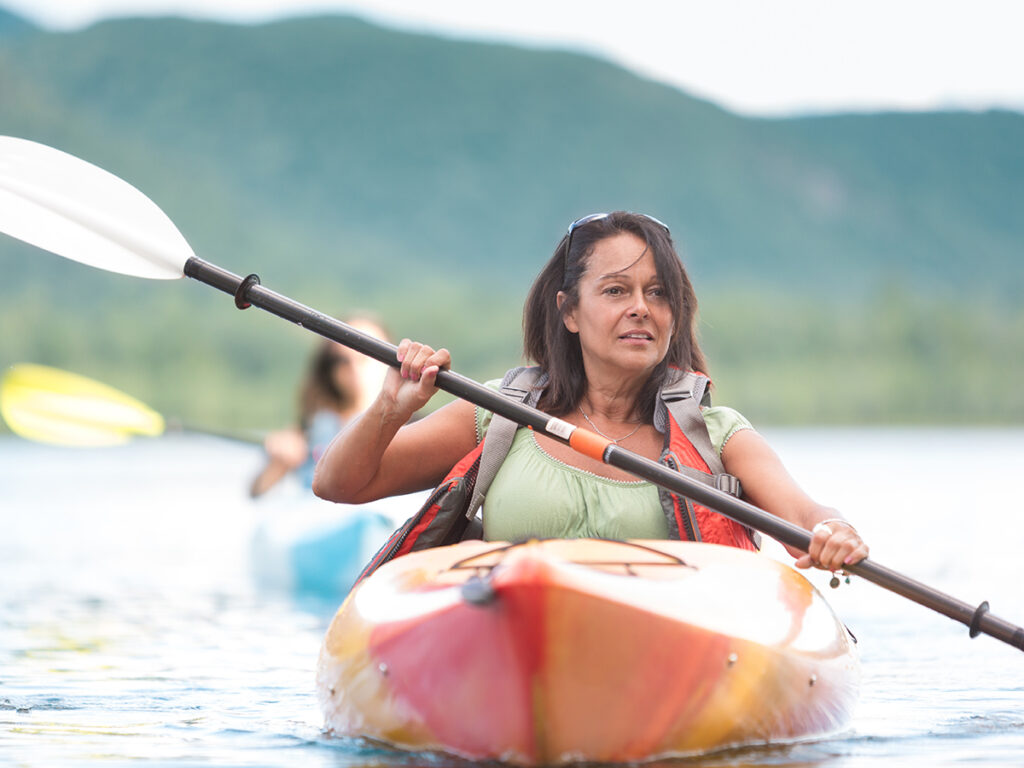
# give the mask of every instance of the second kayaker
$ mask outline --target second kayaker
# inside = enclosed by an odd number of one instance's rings
[[[250,484],[250,497],[257,498],[268,492],[289,474],[295,473],[301,487],[308,491],[312,485],[315,465],[331,440],[349,421],[368,407],[373,400],[385,377],[387,366],[371,358],[360,355],[332,340],[326,339],[317,345],[311,356],[298,391],[297,424],[269,432],[264,439],[265,462]],[[347,323],[357,329],[381,339],[387,340],[387,333],[374,319],[360,315],[347,318]]]

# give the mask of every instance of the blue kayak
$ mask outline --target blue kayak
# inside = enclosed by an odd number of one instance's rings
[[[302,596],[338,602],[346,595],[365,565],[399,525],[416,511],[426,498],[426,494],[411,494],[362,505],[335,504],[321,500],[306,492],[296,490],[290,493],[272,494],[258,504],[266,509],[253,533],[251,552],[252,571],[260,588]]]

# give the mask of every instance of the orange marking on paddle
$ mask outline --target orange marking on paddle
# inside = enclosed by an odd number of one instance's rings
[[[614,442],[595,433],[582,428],[576,428],[569,437],[569,443],[572,448],[583,454],[603,462],[605,449]]]

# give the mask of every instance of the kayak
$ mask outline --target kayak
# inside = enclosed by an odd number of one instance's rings
[[[466,758],[538,765],[578,762],[632,762],[703,753],[728,747],[820,737],[845,727],[859,692],[860,674],[854,639],[819,593],[800,573],[764,555],[700,542],[579,540],[535,540],[519,544],[476,541],[408,554],[384,565],[350,592],[328,628],[318,660],[317,687],[327,731],[416,751],[440,751]]]
[[[282,492],[259,502],[264,511],[255,527],[251,542],[251,565],[256,584],[263,589],[331,603],[331,610],[347,594],[362,570],[401,522],[417,510],[427,494],[411,494],[364,505],[334,504],[317,498],[301,489],[294,492]]]

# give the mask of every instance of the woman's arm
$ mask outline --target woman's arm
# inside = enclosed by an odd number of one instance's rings
[[[301,466],[305,461],[309,451],[307,440],[299,428],[289,428],[268,433],[264,441],[264,448],[268,458],[266,465],[253,480],[250,487],[250,496],[254,498],[262,495],[268,491],[289,473]]]
[[[388,496],[426,489],[436,485],[453,465],[476,445],[475,413],[472,404],[460,401],[453,402],[420,421],[406,425],[410,417],[436,393],[435,381],[438,371],[450,363],[449,353],[403,339],[397,351],[402,368],[389,370],[380,394],[369,408],[346,427],[330,444],[317,464],[313,485],[315,495],[335,502],[362,503]]]
[[[749,428],[737,432],[728,440],[721,454],[726,471],[739,479],[746,497],[755,505],[770,513],[813,532],[808,553],[786,546],[787,551],[797,558],[795,566],[805,568],[814,565],[827,570],[839,570],[868,556],[868,548],[852,525],[842,519],[836,510],[817,503],[806,494],[789,474],[778,457],[760,434]]]

